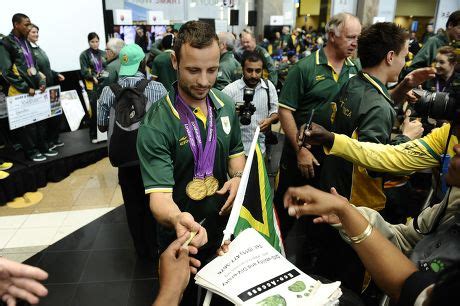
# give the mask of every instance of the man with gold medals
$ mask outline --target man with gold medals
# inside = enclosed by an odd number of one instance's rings
[[[245,162],[244,152],[238,118],[235,111],[234,102],[227,96],[216,89],[212,89],[217,77],[220,55],[217,36],[210,26],[200,21],[190,21],[183,25],[174,44],[174,51],[172,58],[174,68],[177,72],[178,80],[168,94],[153,105],[144,118],[139,129],[137,148],[140,162],[145,191],[150,195],[150,207],[159,224],[159,243],[161,252],[175,239],[185,234],[197,232],[189,246],[190,252],[204,264],[213,256],[220,245],[223,234],[240,181]],[[190,305],[196,301],[197,287],[191,284],[184,294],[183,303]]]
[[[0,45],[0,68],[3,76],[9,85],[8,96],[12,96],[22,94],[28,94],[32,97],[39,89],[42,93],[46,88],[46,79],[43,74],[38,71],[37,62],[32,50],[31,46],[27,39],[28,34],[31,28],[31,23],[29,18],[23,14],[17,13],[12,18],[13,29],[10,34],[2,39]],[[36,162],[47,160],[45,154],[49,153],[49,148],[44,138],[46,127],[43,122],[38,122],[11,131],[12,139],[21,145],[27,158]],[[37,138],[32,136],[37,134]]]

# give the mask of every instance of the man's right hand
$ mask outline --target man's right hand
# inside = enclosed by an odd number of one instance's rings
[[[299,146],[305,145],[304,146],[309,149],[313,145],[318,145],[325,146],[328,148],[332,148],[334,141],[334,134],[328,131],[322,126],[312,122],[310,129],[305,131],[303,125],[301,128],[299,138]],[[301,141],[303,138],[303,142]]]
[[[34,96],[35,94],[35,89],[31,88],[30,87],[28,92],[29,96]]]
[[[297,161],[298,167],[302,175],[307,179],[312,178],[315,176],[314,167],[314,165],[318,166],[320,165],[319,163],[311,152],[307,149],[303,147],[301,147],[297,153]]]
[[[206,244],[208,240],[207,235],[206,229],[196,222],[191,214],[187,212],[180,212],[174,219],[174,226],[176,233],[177,237],[181,237],[186,233],[189,237],[192,232],[196,232],[195,237],[191,241],[189,245],[189,250],[190,254],[197,254],[198,248]]]

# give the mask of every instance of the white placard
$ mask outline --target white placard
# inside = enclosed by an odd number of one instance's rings
[[[61,93],[61,104],[67,121],[69,125],[71,131],[79,130],[78,129],[85,114],[82,104],[79,98],[76,90],[66,91]]]
[[[216,33],[225,32],[229,31],[228,30],[228,21],[226,19],[222,20],[215,19],[215,29]]]
[[[331,17],[339,13],[346,12],[344,13],[349,13],[355,15],[356,15],[357,4],[357,0],[334,0],[336,1],[332,1],[331,13]]]
[[[148,11],[147,24],[150,25],[164,25],[165,23],[164,19],[164,15],[162,11]]]
[[[282,15],[273,15],[275,16],[270,16],[270,25],[284,25],[284,16]]]
[[[48,118],[62,114],[62,109],[60,101],[60,86],[54,86],[46,89],[46,91],[42,93],[38,92],[33,96],[29,96],[28,94],[24,94],[8,97],[6,99],[7,105],[8,119],[10,130],[16,129],[32,123],[44,120]]]
[[[113,11],[114,17],[114,25],[131,25],[133,24],[132,17],[132,11],[130,10],[125,10],[117,9]]]

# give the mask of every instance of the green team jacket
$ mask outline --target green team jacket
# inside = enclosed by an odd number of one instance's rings
[[[91,50],[87,49],[81,53],[79,58],[80,62],[81,71],[81,75],[85,81],[87,89],[88,90],[93,90],[94,85],[93,82],[93,77],[97,77],[97,75],[95,67],[90,54]],[[100,50],[98,50],[103,62],[103,68],[105,68],[106,64],[106,55],[104,51]]]
[[[235,58],[232,51],[228,51],[221,55],[220,59],[219,68],[217,79],[214,87],[219,90],[222,90],[224,87],[242,77],[242,69],[241,65]]]
[[[11,95],[28,92],[30,88],[37,89],[42,85],[46,85],[46,80],[42,78],[38,72],[35,76],[30,76],[27,72],[28,67],[21,47],[16,41],[12,32],[9,35],[0,40],[0,68],[3,76],[10,85],[9,95]],[[31,50],[32,50],[31,44],[27,41],[26,42]],[[36,66],[37,60],[33,55],[34,62]]]
[[[39,71],[45,75],[46,79],[46,85],[48,86],[52,86],[58,83],[58,72],[55,71],[51,69],[50,62],[48,57],[44,50],[39,47],[38,45],[34,44],[31,43],[33,55],[35,56],[39,70]]]
[[[448,45],[449,43],[448,37],[443,33],[431,37],[417,54],[412,61],[411,65],[408,69],[408,72],[412,71],[416,69],[426,67],[430,67],[436,56],[437,50],[441,47]]]

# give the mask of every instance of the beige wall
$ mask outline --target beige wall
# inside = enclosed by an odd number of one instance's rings
[[[300,15],[305,15],[309,14],[314,15],[319,15],[320,11],[320,0],[301,0],[300,3]]]
[[[435,13],[436,7],[436,0],[398,0],[396,8],[396,16],[412,16],[429,17],[433,17]]]
[[[310,25],[311,27],[312,25],[313,29],[317,30],[319,25],[319,16],[311,16],[307,17],[307,21],[305,23],[305,16],[301,16],[296,18],[296,28],[300,28],[305,25],[305,27],[307,30]]]

